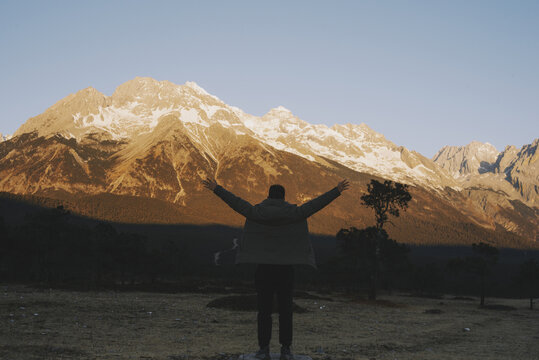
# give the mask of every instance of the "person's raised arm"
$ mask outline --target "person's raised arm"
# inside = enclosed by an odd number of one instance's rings
[[[341,195],[341,193],[349,188],[349,181],[345,179],[340,181],[336,187],[314,199],[313,199],[298,207],[297,211],[300,217],[307,218],[320,210],[326,206],[339,196]]]
[[[248,202],[233,194],[225,189],[221,186],[212,178],[206,178],[206,180],[203,180],[202,183],[205,187],[212,191],[218,196],[230,207],[235,211],[244,216],[248,218],[252,217],[253,210],[253,206]]]

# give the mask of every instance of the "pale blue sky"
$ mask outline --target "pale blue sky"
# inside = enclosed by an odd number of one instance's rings
[[[539,1],[455,1],[265,1],[11,1],[1,0],[0,5],[0,133],[12,133],[30,117],[40,113],[60,99],[90,85],[109,96],[119,84],[138,76],[147,76],[180,84],[192,80],[224,101],[254,115],[262,115],[275,106],[282,105],[310,123],[365,123],[397,144],[416,150],[430,158],[443,145],[463,145],[475,140],[493,143],[500,151],[507,144],[521,146],[539,136]]]

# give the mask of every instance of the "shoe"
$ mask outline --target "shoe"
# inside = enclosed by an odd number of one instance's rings
[[[289,346],[283,346],[282,345],[281,350],[280,360],[294,360],[294,358],[293,354],[292,354]]]
[[[264,347],[263,347],[258,350],[255,355],[256,358],[259,359],[266,360],[270,360],[271,358],[270,354],[269,345]]]

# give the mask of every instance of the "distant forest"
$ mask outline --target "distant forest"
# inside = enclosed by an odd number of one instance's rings
[[[160,199],[103,193],[91,196],[56,193],[47,195],[22,195],[0,192],[0,216],[4,216],[8,224],[13,217],[10,210],[2,210],[1,204],[4,203],[4,209],[15,207],[19,209],[18,219],[30,208],[54,208],[61,206],[75,214],[84,214],[80,217],[118,224],[130,223],[145,224],[160,224],[167,225],[174,224],[207,225],[207,219],[186,212],[176,205]],[[496,231],[484,228],[474,223],[456,223],[446,224],[435,222],[412,216],[403,217],[392,219],[394,226],[387,229],[390,235],[394,234],[398,236],[398,240],[407,244],[420,245],[455,245],[456,240],[459,244],[470,245],[475,242],[486,241],[500,247],[507,248],[528,249],[534,246],[539,251],[539,244],[502,228],[498,225]],[[343,225],[335,223],[337,219],[322,219],[327,225],[337,229]],[[375,219],[368,210],[364,210],[368,219]]]
[[[227,226],[165,225],[140,225],[106,222],[75,215],[56,202],[39,206],[4,197],[0,199],[2,203],[0,217],[0,282],[21,282],[53,287],[65,287],[83,290],[97,289],[175,291],[198,291],[210,287],[239,286],[250,289],[253,277],[255,264],[233,264],[233,239],[241,237],[241,229]],[[425,246],[401,244],[406,251],[398,268],[381,268],[379,286],[381,292],[404,291],[425,296],[437,296],[441,294],[476,295],[482,275],[466,264],[466,259],[472,259],[474,254],[471,246]],[[365,293],[369,287],[364,264],[353,253],[346,253],[334,236],[313,236],[312,241],[317,258],[318,270],[305,266],[297,266],[297,289]],[[495,261],[485,274],[486,296],[529,297],[539,290],[539,277],[535,281],[524,273],[524,264],[539,260],[539,251],[500,248]],[[216,255],[220,253],[216,264]]]

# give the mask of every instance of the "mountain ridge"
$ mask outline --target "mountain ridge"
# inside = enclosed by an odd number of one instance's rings
[[[135,78],[117,87],[110,97],[92,88],[87,88],[62,99],[38,116],[31,118],[17,130],[12,139],[0,143],[0,191],[18,194],[40,194],[53,197],[96,196],[101,193],[163,200],[187,209],[201,218],[214,219],[226,223],[238,217],[208,213],[213,206],[209,194],[201,194],[200,178],[214,176],[241,196],[254,200],[253,195],[262,196],[273,181],[285,184],[296,202],[306,201],[342,177],[356,178],[357,194],[364,190],[369,178],[389,179],[410,184],[419,200],[402,226],[412,232],[410,224],[422,217],[439,225],[451,217],[454,231],[463,223],[469,222],[489,231],[497,231],[497,226],[536,242],[537,211],[520,202],[526,201],[524,194],[530,191],[529,180],[535,173],[526,172],[537,153],[531,147],[518,153],[528,156],[529,160],[516,160],[510,151],[499,161],[515,170],[510,177],[513,181],[494,186],[484,182],[466,183],[435,162],[414,151],[398,146],[364,124],[335,125],[331,127],[310,124],[279,105],[260,117],[248,114],[210,94],[193,82],[180,85],[148,78]],[[313,228],[332,233],[352,218],[364,225],[370,222],[358,216],[367,212],[357,209],[357,200],[347,199],[342,206],[336,204],[329,217],[315,217]],[[497,179],[507,175],[487,173]],[[429,214],[426,208],[435,209],[436,214]]]
[[[464,189],[479,185],[488,186],[496,189],[505,191],[514,199],[518,199],[532,206],[538,205],[539,187],[539,169],[537,163],[539,156],[537,149],[539,143],[539,139],[535,139],[531,144],[525,144],[519,151],[515,146],[509,145],[499,153],[491,144],[474,141],[464,146],[444,146],[431,160],[454,175]],[[507,188],[506,183],[510,184],[512,188]]]

